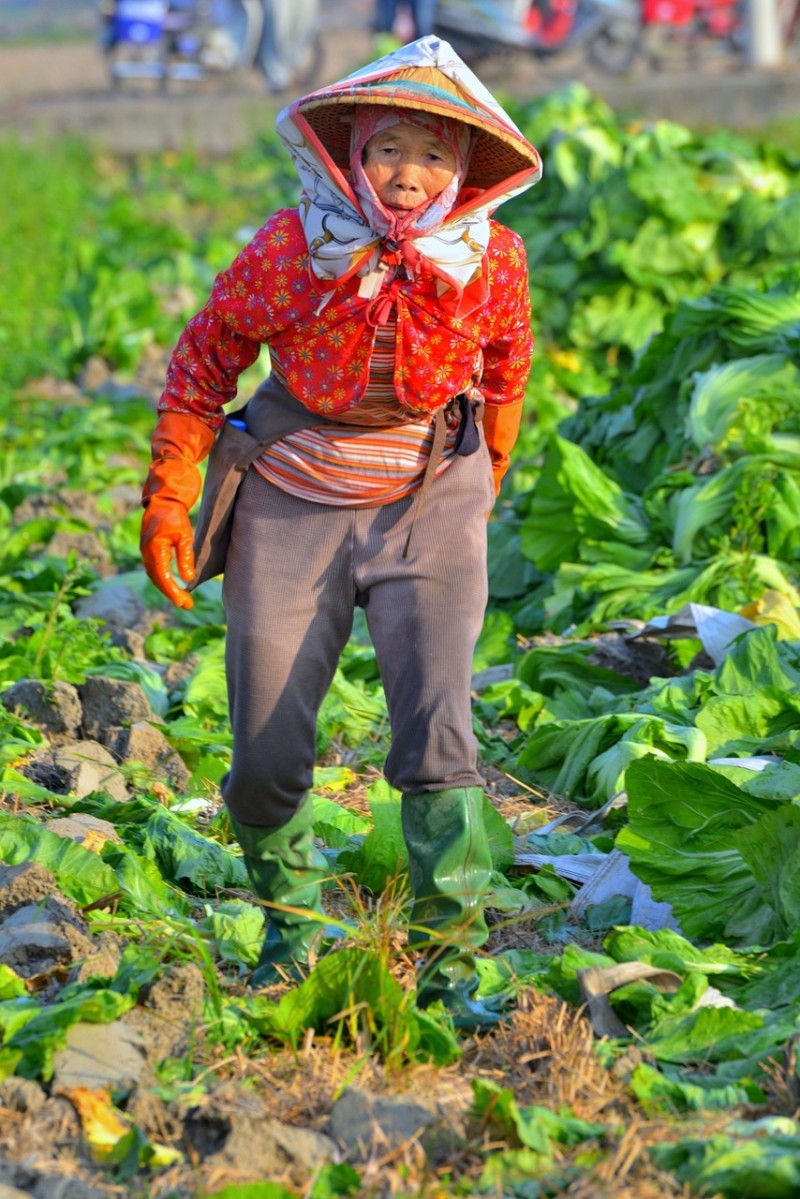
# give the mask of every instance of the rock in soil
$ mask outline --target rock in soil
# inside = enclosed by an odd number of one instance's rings
[[[106,744],[109,730],[132,724],[138,721],[157,719],[140,683],[98,676],[88,678],[79,688],[83,709],[83,730],[86,737]]]
[[[194,963],[187,962],[172,965],[163,976],[143,991],[140,997],[140,1003],[123,1017],[124,1022],[136,1031],[144,1047],[147,1058],[154,1066],[168,1057],[182,1057],[190,1053],[196,1053],[202,1037],[201,1021],[205,991],[205,982],[201,971]]]
[[[95,1090],[101,1089],[128,1092],[136,1085],[146,1065],[141,1039],[135,1029],[120,1020],[107,1024],[76,1023],[69,1028],[65,1047],[56,1052],[54,1059],[53,1093],[63,1093],[79,1087]]]
[[[46,687],[39,679],[21,679],[3,692],[1,699],[4,707],[11,711],[18,711],[38,727],[50,738],[74,738],[80,729],[83,718],[83,711],[77,687],[59,680]]]
[[[22,1113],[26,1112],[35,1113],[43,1108],[47,1098],[44,1089],[33,1080],[12,1076],[0,1083],[0,1105],[13,1111]]]
[[[106,1189],[101,1190],[91,1185],[83,1177],[73,1177],[63,1174],[51,1174],[33,1166],[13,1162],[0,1156],[0,1199],[17,1199],[20,1195],[25,1199],[108,1199],[109,1193]],[[52,1164],[55,1169],[58,1163],[53,1160]]]
[[[27,904],[47,900],[52,894],[55,888],[55,880],[53,874],[40,864],[33,862],[27,862],[14,866],[0,865],[0,920]]]
[[[105,931],[99,940],[91,939],[88,924],[70,899],[56,891],[54,876],[38,864],[29,862],[16,866],[0,866],[0,960],[26,980],[49,973],[60,967],[76,980],[96,975],[107,977],[114,976],[119,963],[120,951],[114,935]]]
[[[294,1186],[304,1186],[312,1175],[324,1165],[341,1160],[341,1154],[333,1139],[314,1130],[292,1126],[270,1117],[262,1100],[255,1094],[233,1085],[226,1085],[209,1094],[204,1102],[187,1113],[184,1128],[185,1137],[208,1170],[240,1182],[279,1177]]]
[[[374,1156],[376,1150],[381,1154],[398,1148],[405,1143],[415,1139],[422,1141],[425,1133],[436,1121],[436,1115],[417,1101],[399,1098],[375,1096],[360,1088],[351,1087],[345,1089],[334,1105],[330,1114],[328,1132],[343,1148],[349,1161],[364,1163]]]
[[[37,782],[37,774],[49,771],[54,778],[61,777],[61,785],[50,789],[80,798],[97,791],[104,792],[117,802],[126,802],[130,797],[128,787],[115,759],[106,747],[91,739],[65,742],[51,751],[35,753],[21,771]]]
[[[71,839],[78,844],[83,844],[86,848],[99,849],[106,840],[121,844],[122,840],[117,833],[114,825],[110,822],[87,813],[77,812],[69,816],[50,819],[45,821],[44,828],[62,837]]]
[[[119,636],[132,630],[144,634],[151,630],[154,618],[131,587],[111,580],[97,588],[92,594],[79,600],[75,607],[76,615],[82,618],[93,618],[102,620],[107,626],[112,635],[112,643],[119,644]]]
[[[142,764],[151,776],[159,781],[166,781],[175,791],[184,792],[188,786],[191,775],[182,759],[172,746],[162,731],[143,719],[125,728],[109,731],[107,742],[112,752],[120,761]]]

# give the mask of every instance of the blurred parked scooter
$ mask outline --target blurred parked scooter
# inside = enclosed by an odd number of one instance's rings
[[[118,87],[131,80],[155,80],[164,87],[171,80],[194,81],[255,68],[261,70],[275,91],[274,81],[270,77],[270,44],[263,0],[104,0],[101,9],[102,29],[101,42],[107,58],[112,85]],[[292,73],[291,84],[302,91],[314,85],[319,74],[322,60],[322,43],[318,29],[311,27],[303,54]]]
[[[640,48],[641,22],[639,0],[539,0],[535,4],[529,0],[439,0],[436,16],[436,29],[467,62],[474,62],[503,50],[523,50],[541,59],[579,49],[592,64],[612,73],[624,73],[636,58]]]

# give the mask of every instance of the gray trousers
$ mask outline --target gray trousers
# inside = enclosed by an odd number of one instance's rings
[[[495,498],[488,453],[482,437],[479,452],[458,459],[435,481],[417,515],[407,556],[403,558],[414,496],[381,507],[365,509],[340,508],[306,501],[281,492],[251,468],[239,490],[222,594],[227,616],[226,665],[233,740],[232,767],[222,781],[222,794],[233,815],[244,824],[275,827],[290,819],[312,785],[316,753],[316,720],[352,628],[355,605],[364,609],[387,700],[392,740],[384,771],[391,785],[406,793],[482,785],[471,713],[472,660],[487,601],[486,520]]]

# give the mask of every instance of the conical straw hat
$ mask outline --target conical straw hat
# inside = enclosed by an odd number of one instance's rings
[[[338,83],[333,89],[316,91],[292,106],[293,111],[304,118],[337,166],[345,170],[349,168],[350,138],[355,104],[366,104],[433,112],[445,117],[467,123],[475,129],[474,142],[464,186],[489,188],[523,172],[542,171],[539,153],[518,131],[506,125],[492,112],[483,107],[437,67],[408,67],[374,81],[355,81],[349,87]]]

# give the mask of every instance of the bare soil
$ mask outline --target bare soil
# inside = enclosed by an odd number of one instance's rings
[[[88,100],[103,97],[112,105],[120,100],[110,90],[107,65],[98,41],[86,40],[64,43],[22,45],[0,42],[0,106],[11,112],[14,107],[43,101],[82,97]],[[339,16],[326,19],[322,26],[323,56],[320,84],[336,79],[373,58],[374,39],[370,29],[370,5],[362,0],[350,0]],[[565,55],[544,64],[528,55],[509,53],[486,59],[479,69],[487,84],[526,93],[540,91],[573,75],[578,65],[574,57]],[[263,81],[256,71],[221,77],[213,82],[227,92],[264,93]],[[184,85],[183,93],[208,91],[207,83]]]
[[[81,96],[86,98],[103,96],[112,104],[117,98],[110,91],[108,69],[101,47],[96,40],[78,42],[26,45],[0,44],[0,100],[5,106],[49,99]],[[367,28],[352,27],[345,29],[329,29],[324,31],[325,73],[332,78],[349,70],[360,61],[368,61],[372,37]],[[264,92],[263,82],[255,72],[224,78],[226,86]]]
[[[256,131],[272,125],[276,111],[291,97],[269,95],[259,72],[245,71],[192,83],[171,82],[163,92],[152,85],[127,85],[115,91],[111,86],[106,63],[98,41],[92,39],[58,44],[24,45],[0,44],[0,136],[11,130],[23,141],[86,134],[96,143],[121,154],[147,153],[187,146],[218,156],[249,143]],[[771,71],[751,69],[733,57],[716,54],[691,71],[674,63],[670,70],[652,71],[641,58],[624,78],[592,70],[576,50],[541,60],[521,51],[501,53],[482,60],[475,69],[487,86],[501,97],[522,101],[575,81],[586,86],[621,115],[636,120],[669,120],[699,128],[762,129],[772,123],[792,122],[800,109],[800,69],[795,62]],[[370,28],[371,0],[323,0],[323,59],[316,84],[337,79],[375,58],[376,49]]]

